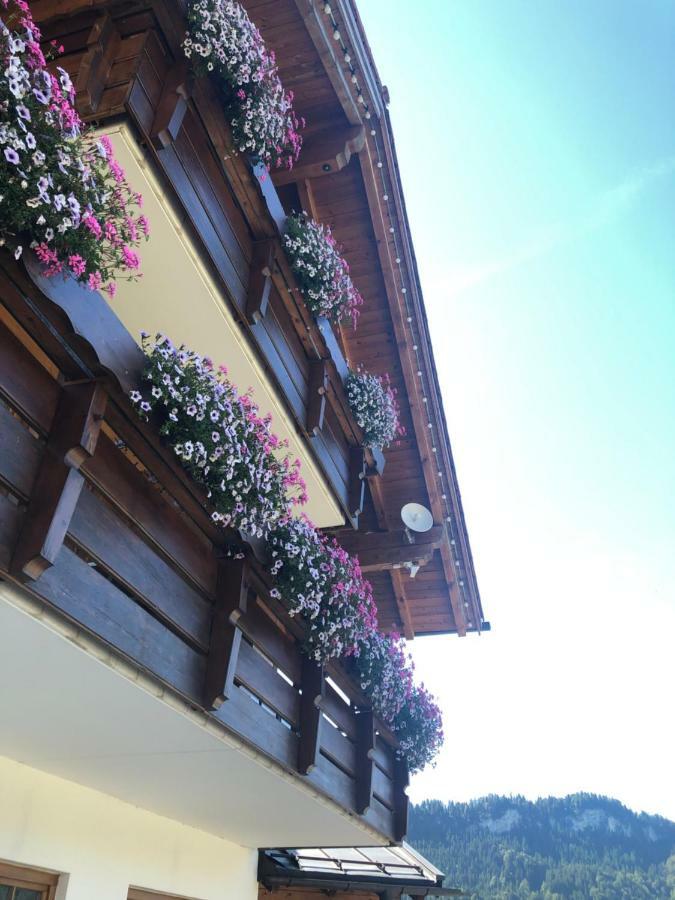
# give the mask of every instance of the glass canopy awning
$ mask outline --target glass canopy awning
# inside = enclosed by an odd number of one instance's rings
[[[298,886],[335,891],[369,891],[387,898],[408,897],[417,898],[430,897],[464,896],[460,890],[442,887],[443,873],[406,843],[400,846],[384,847],[274,849],[260,851],[259,881],[269,889]]]

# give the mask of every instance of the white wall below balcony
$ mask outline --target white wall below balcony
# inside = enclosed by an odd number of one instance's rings
[[[257,853],[99,793],[10,760],[0,757],[0,860],[64,874],[59,880],[57,900],[125,900],[130,886],[143,888],[201,900],[255,900],[257,893],[256,871]]]
[[[224,848],[234,844],[253,849],[274,846],[350,846],[387,843],[360,820],[317,793],[302,777],[285,771],[163,687],[18,588],[0,580],[0,755],[107,795],[224,840]],[[5,796],[13,796],[12,780],[4,769],[0,771],[0,858],[31,862],[20,841],[29,839],[32,828],[24,824],[34,804],[40,804],[40,791],[27,791],[25,811],[7,818]],[[227,898],[238,894],[204,895],[194,891],[187,896]],[[56,863],[33,859],[32,863],[60,868]],[[96,817],[89,820],[88,831],[97,831]],[[161,829],[150,843],[162,845]],[[96,893],[80,900],[102,900]]]

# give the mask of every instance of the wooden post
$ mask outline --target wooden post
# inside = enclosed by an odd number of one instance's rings
[[[10,570],[22,577],[36,579],[48,568],[53,565],[61,548],[85,480],[79,471],[83,462],[94,454],[107,399],[103,386],[95,381],[63,387],[52,427],[27,510],[23,526],[18,538]]]
[[[309,395],[307,409],[307,420],[306,427],[309,434],[317,435],[323,427],[326,403],[326,393],[328,382],[328,372],[325,360],[312,360],[310,364],[309,379]]]
[[[240,618],[246,613],[248,597],[247,566],[245,559],[238,560],[226,559],[220,562],[218,573],[216,601],[211,628],[211,636],[206,671],[204,697],[206,708],[218,709],[232,694],[242,634],[238,624]]]
[[[375,732],[373,712],[372,708],[360,708],[356,717],[357,735],[356,745],[357,759],[356,792],[356,812],[364,816],[368,811],[372,800],[373,762],[375,751]]]
[[[394,763],[394,801],[395,805],[394,816],[394,837],[396,842],[400,842],[406,837],[408,824],[408,813],[409,799],[406,792],[409,782],[409,773],[406,759],[396,759]]]
[[[246,307],[246,316],[249,324],[256,324],[265,316],[272,284],[272,276],[275,263],[276,247],[275,240],[267,239],[253,243],[253,257],[251,262],[249,284]]]
[[[300,720],[300,736],[298,752],[298,771],[304,775],[308,774],[316,767],[320,750],[321,729],[323,718],[321,710],[321,703],[324,693],[324,685],[325,679],[323,666],[303,655],[301,679]]]

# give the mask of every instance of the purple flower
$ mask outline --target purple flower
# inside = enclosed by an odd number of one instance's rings
[[[14,149],[10,147],[5,147],[4,154],[7,161],[15,165],[17,165],[20,161],[19,155],[17,153]]]
[[[22,119],[26,121],[30,121],[31,117],[30,110],[26,106],[22,104],[17,104],[16,109],[17,115]]]

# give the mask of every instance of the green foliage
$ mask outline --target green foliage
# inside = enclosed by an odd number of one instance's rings
[[[411,808],[408,840],[446,874],[446,884],[463,888],[476,900],[646,900],[675,900],[675,823],[660,817],[634,813],[615,800],[591,794],[578,794],[563,798],[545,798],[532,803],[521,797],[490,796],[465,804],[428,801]]]

